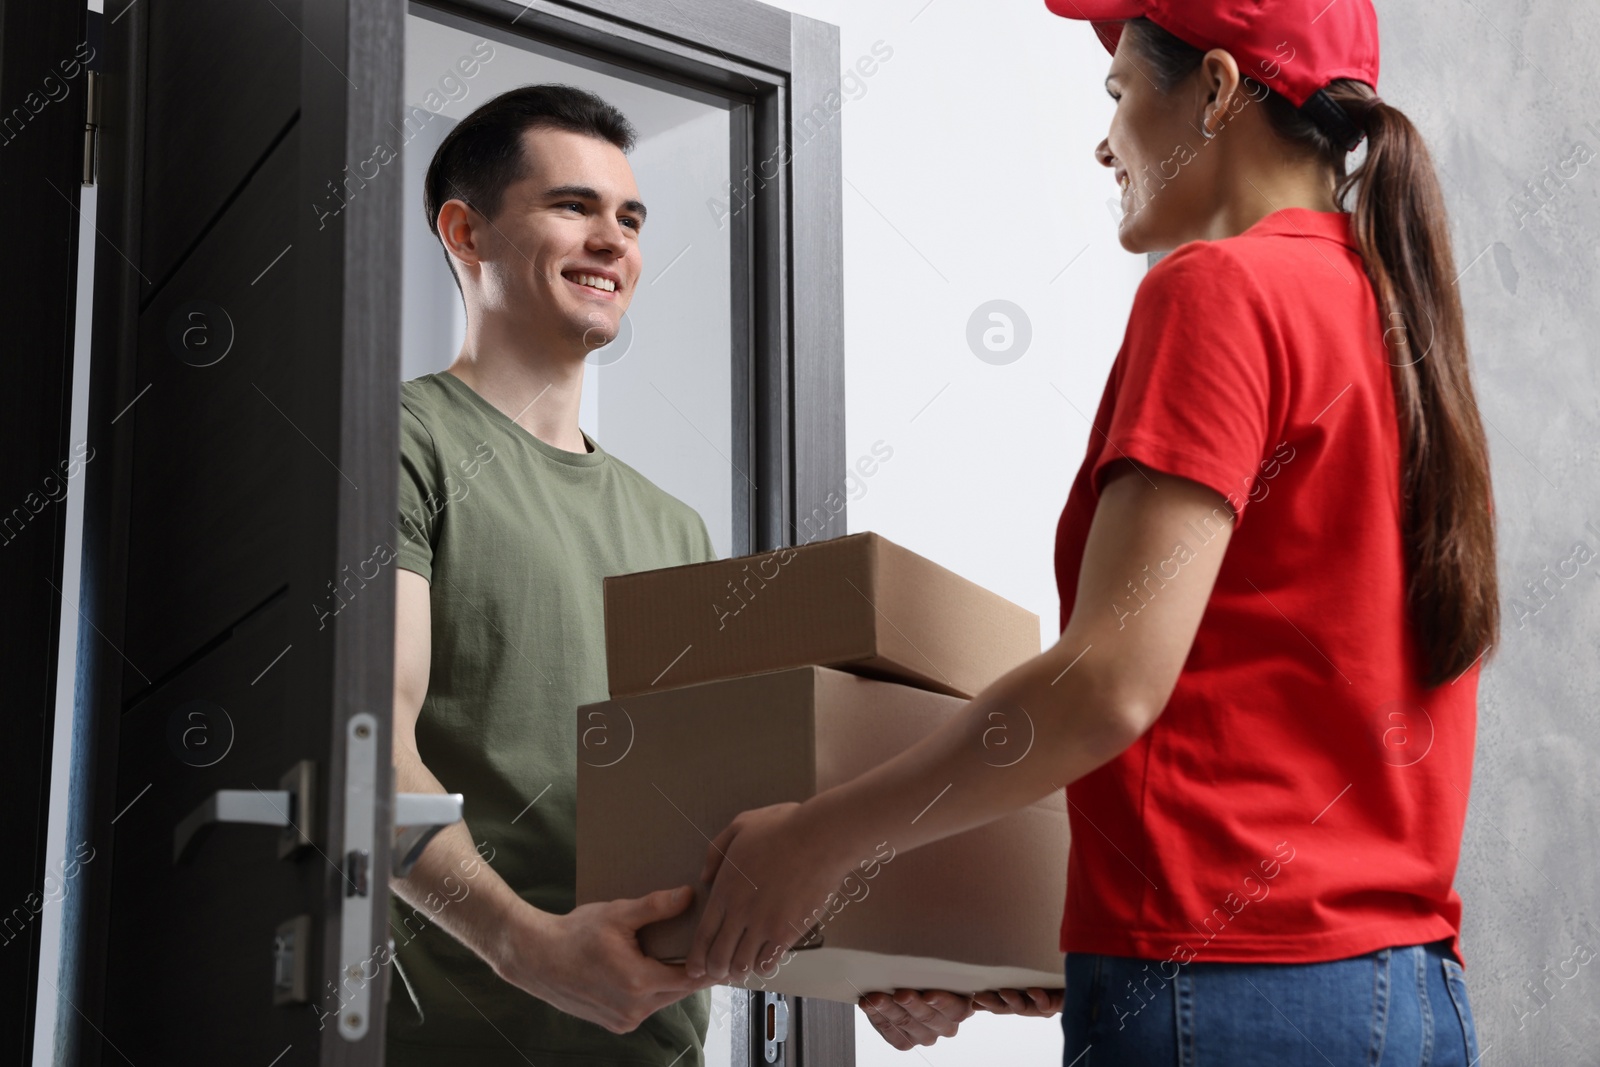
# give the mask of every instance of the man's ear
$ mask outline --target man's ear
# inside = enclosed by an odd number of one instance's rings
[[[440,238],[446,249],[457,261],[469,265],[477,265],[483,258],[482,242],[488,231],[485,221],[479,213],[464,201],[453,197],[442,205],[436,222]]]

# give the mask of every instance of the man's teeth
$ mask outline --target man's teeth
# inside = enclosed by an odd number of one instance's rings
[[[576,274],[571,277],[579,284],[588,286],[608,292],[614,292],[616,288],[615,282],[602,277],[585,274]]]

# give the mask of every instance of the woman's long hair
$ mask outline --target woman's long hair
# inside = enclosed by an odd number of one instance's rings
[[[1346,173],[1347,152],[1287,99],[1247,76],[1245,90],[1263,102],[1275,134],[1326,163],[1336,176],[1335,202],[1352,213],[1356,240],[1384,318],[1380,326],[1389,352],[1401,443],[1402,529],[1407,569],[1407,604],[1421,648],[1423,684],[1432,687],[1459,676],[1497,641],[1500,620],[1488,448],[1468,369],[1466,336],[1441,189],[1422,136],[1403,113],[1378,99],[1365,83],[1341,78],[1326,89],[1366,134],[1366,157],[1354,171]],[[1168,93],[1198,67],[1205,53],[1141,17],[1125,24],[1153,82]],[[1354,209],[1343,206],[1355,189]]]

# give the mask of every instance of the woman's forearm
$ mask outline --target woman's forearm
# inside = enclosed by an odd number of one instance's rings
[[[821,793],[803,805],[809,823],[840,866],[852,865],[884,841],[900,852],[979,826],[1025,806],[1097,768],[1122,752],[1154,718],[1112,680],[1113,675],[1065,638],[1057,647],[1015,668],[977,695],[956,716],[910,749],[857,778]]]
[[[884,840],[901,851],[987,823],[1078,779],[1121,753],[1155,722],[1173,692],[1207,604],[1231,533],[1229,525],[1187,555],[1180,575],[1164,578],[1160,595],[1141,605],[1136,621],[1123,606],[1135,581],[1150,573],[1150,561],[1167,560],[1226,504],[1215,491],[1184,479],[1129,464],[1108,475],[1089,533],[1071,617],[1058,644],[995,681],[931,736],[867,774],[818,795],[806,804],[805,824],[820,836],[842,866],[854,863]]]

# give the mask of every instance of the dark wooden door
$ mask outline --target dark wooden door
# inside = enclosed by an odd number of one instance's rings
[[[98,453],[86,487],[83,612],[96,633],[81,646],[81,740],[75,756],[70,843],[93,851],[67,923],[59,1060],[76,1064],[380,1064],[391,810],[390,738],[398,395],[399,167],[373,158],[399,120],[403,6],[391,0],[107,0],[89,440]]]

